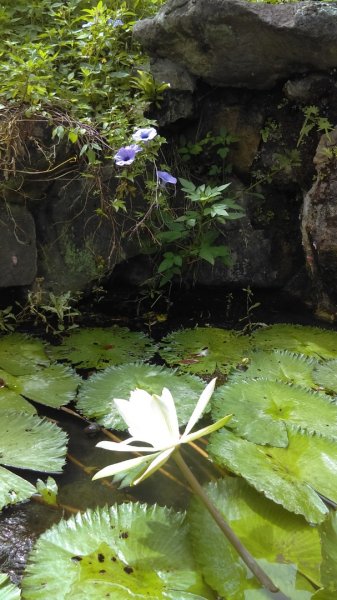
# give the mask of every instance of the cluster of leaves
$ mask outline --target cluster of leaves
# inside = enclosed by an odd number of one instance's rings
[[[231,165],[228,158],[232,144],[238,141],[238,138],[229,132],[225,128],[221,128],[217,134],[209,132],[203,137],[192,141],[188,139],[183,135],[180,136],[179,141],[178,153],[187,167],[200,176],[219,177],[223,178],[231,172]]]
[[[51,129],[52,143],[72,150],[71,160],[77,157],[83,166],[82,173],[93,185],[92,191],[102,199],[96,211],[97,216],[114,220],[116,212],[128,210],[130,227],[123,235],[141,235],[145,252],[158,253],[158,270],[154,276],[162,286],[179,276],[198,260],[205,260],[211,264],[219,257],[226,265],[230,262],[228,246],[216,243],[219,234],[218,224],[242,216],[242,210],[229,198],[220,202],[220,196],[228,184],[216,187],[202,185],[198,187],[186,180],[181,181],[186,198],[177,212],[168,199],[167,187],[158,185],[158,152],[164,140],[158,135],[142,146],[136,160],[117,167],[116,176],[118,182],[113,194],[105,190],[101,177],[100,167],[115,157],[117,149],[131,145],[134,129],[154,125],[143,115],[148,102],[159,105],[167,84],[155,81],[144,65],[146,59],[132,37],[133,24],[140,18],[153,14],[160,6],[162,0],[126,0],[119,2],[112,0],[70,0],[66,3],[34,0],[27,9],[26,3],[21,0],[0,10],[0,32],[4,41],[1,51],[0,78],[0,97],[3,120],[2,125],[4,144],[0,149],[0,159],[7,179],[15,173],[20,143],[13,140],[15,118],[22,123],[35,118],[42,119]],[[204,140],[179,150],[185,162],[203,153],[202,161],[214,155],[221,164],[213,164],[206,175],[223,178],[226,171],[225,160],[234,137],[222,129],[218,134],[207,134]],[[57,321],[56,332],[62,329],[66,320],[70,327],[76,315],[69,298],[52,298],[36,308],[33,297],[29,308],[39,322],[44,321],[53,312]],[[141,192],[146,206],[136,212],[128,205],[139,189],[139,175],[143,183]],[[11,313],[2,315],[3,328],[11,329]],[[55,155],[49,151],[50,168],[54,168]],[[164,162],[159,168],[167,168]]]
[[[78,410],[104,427],[125,430],[125,425],[113,406],[112,397],[126,397],[136,387],[158,394],[166,385],[175,396],[180,425],[186,423],[204,386],[203,380],[192,373],[228,375],[229,381],[216,389],[210,416],[215,420],[230,412],[234,415],[225,428],[211,436],[208,450],[214,462],[240,476],[217,481],[206,488],[218,509],[263,568],[288,598],[302,600],[336,594],[336,525],[334,513],[325,502],[337,503],[336,468],[337,420],[336,393],[337,333],[316,328],[288,325],[274,325],[254,332],[249,336],[209,327],[173,332],[164,339],[158,348],[147,336],[120,328],[73,330],[59,346],[47,346],[39,340],[16,334],[2,336],[0,346],[2,430],[1,455],[3,465],[19,468],[59,471],[67,442],[60,429],[36,416],[35,409],[27,399],[56,408],[76,400]],[[24,600],[44,598],[47,573],[49,587],[58,599],[88,597],[95,598],[103,593],[120,600],[123,586],[126,598],[135,591],[141,597],[184,599],[195,597],[214,600],[214,594],[235,599],[264,597],[263,592],[198,500],[194,499],[186,515],[156,507],[128,504],[87,512],[68,521],[64,520],[41,536],[30,556],[22,587]],[[38,491],[47,501],[55,500],[55,485],[38,482],[37,487],[1,466],[2,505],[19,502]],[[101,369],[82,382],[70,367],[55,363],[55,359],[70,362],[73,366]],[[146,363],[158,349],[167,364],[176,366],[176,370]],[[67,572],[67,590],[59,577],[59,571]],[[0,581],[7,593],[18,593],[5,581]],[[39,446],[38,455],[30,450]]]
[[[33,0],[28,7],[26,2],[21,1],[1,7],[0,20],[1,37],[4,41],[1,51],[0,80],[0,96],[4,102],[15,105],[23,103],[27,105],[27,116],[34,112],[42,112],[52,123],[56,121],[52,108],[57,107],[73,118],[73,126],[55,122],[54,136],[59,142],[65,135],[72,144],[81,142],[81,152],[86,154],[89,161],[94,162],[96,154],[123,144],[131,128],[144,122],[143,113],[144,105],[141,92],[136,95],[131,85],[131,77],[134,67],[144,61],[139,48],[131,39],[133,22],[157,10],[161,2],[141,2],[136,0],[97,2],[90,0],[70,0],[66,3],[46,0]],[[104,138],[105,146],[95,141],[95,136],[88,137],[88,127]]]
[[[240,205],[235,202],[231,197],[223,197],[224,191],[229,187],[229,183],[218,186],[213,186],[204,184],[197,186],[192,182],[181,178],[180,183],[186,199],[186,204],[181,212],[170,210],[162,211],[160,229],[155,232],[156,237],[163,245],[162,259],[158,267],[158,272],[161,277],[160,286],[164,285],[176,276],[180,276],[190,268],[195,262],[205,261],[213,266],[217,258],[226,266],[231,264],[230,248],[222,241],[220,225],[224,225],[229,221],[242,218],[244,213]]]

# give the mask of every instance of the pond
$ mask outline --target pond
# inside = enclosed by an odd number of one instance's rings
[[[299,441],[300,418],[305,420],[306,435],[317,435],[318,445],[309,451],[328,455],[337,438],[337,415],[334,398],[334,382],[331,388],[326,384],[313,382],[312,373],[324,362],[325,367],[337,354],[327,341],[322,342],[327,355],[319,355],[318,339],[307,339],[292,346],[294,339],[287,333],[292,356],[282,356],[282,371],[289,379],[274,384],[259,380],[259,389],[249,388],[249,400],[254,403],[259,395],[272,397],[275,405],[277,396],[278,410],[283,411],[275,426],[268,420],[273,411],[270,406],[266,409],[258,408],[259,418],[252,411],[247,416],[241,389],[239,395],[235,395],[238,380],[231,380],[233,369],[238,377],[255,368],[256,352],[252,358],[242,344],[250,335],[238,336],[238,342],[230,341],[231,349],[239,342],[239,355],[234,354],[233,365],[228,357],[222,366],[210,367],[210,355],[213,351],[211,336],[205,344],[197,341],[199,352],[191,351],[180,360],[173,356],[172,362],[160,342],[164,337],[171,350],[176,340],[169,338],[171,333],[182,329],[212,336],[214,332],[245,329],[246,333],[265,330],[264,325],[292,323],[303,326],[307,336],[312,330],[305,327],[323,326],[312,318],[309,310],[287,301],[281,302],[272,292],[252,295],[250,291],[233,293],[202,289],[188,292],[178,292],[170,302],[164,297],[143,307],[129,296],[106,295],[96,312],[86,312],[79,329],[103,327],[109,332],[112,325],[119,331],[127,328],[151,337],[159,347],[159,351],[150,359],[154,369],[159,368],[151,376],[160,378],[159,369],[182,368],[181,378],[196,377],[204,380],[204,385],[215,375],[218,379],[217,386],[231,390],[232,395],[216,390],[212,407],[216,419],[223,417],[223,406],[231,407],[225,413],[238,411],[238,422],[227,431],[228,455],[223,450],[222,430],[212,438],[212,463],[207,458],[208,447],[204,438],[195,441],[194,447],[185,444],[182,455],[201,484],[211,481],[215,487],[209,489],[214,501],[218,502],[219,478],[229,480],[227,489],[222,491],[222,497],[237,504],[238,530],[253,554],[278,585],[280,580],[288,580],[283,592],[271,593],[256,587],[252,582],[252,576],[242,571],[242,561],[238,567],[238,557],[219,556],[214,549],[218,543],[224,553],[228,552],[228,542],[226,547],[198,505],[192,503],[192,511],[188,516],[190,523],[202,521],[201,530],[191,534],[192,545],[202,547],[196,558],[196,573],[202,572],[208,585],[201,584],[197,576],[190,588],[179,588],[179,578],[176,566],[172,576],[180,592],[175,591],[171,580],[164,579],[164,588],[156,588],[157,583],[151,579],[149,587],[139,592],[139,598],[231,598],[235,599],[248,598],[252,600],[260,598],[311,598],[318,589],[327,586],[331,591],[332,581],[324,574],[324,561],[328,560],[328,570],[337,570],[333,557],[322,559],[321,539],[323,534],[331,541],[334,513],[328,514],[337,500],[337,485],[325,486],[323,481],[315,482],[314,486],[318,491],[317,497],[301,496],[307,475],[298,470],[296,477],[302,486],[301,491],[289,492],[293,480],[284,476],[282,489],[270,491],[267,483],[259,482],[251,474],[247,463],[251,461],[252,469],[265,469],[258,461],[264,451],[264,459],[272,463],[272,470],[291,470],[290,464],[303,458],[289,454],[289,465],[280,462],[279,454],[286,446],[290,454]],[[85,367],[75,360],[84,383],[84,396],[80,410],[74,401],[57,409],[50,406],[42,406],[23,389],[22,396],[29,398],[39,414],[60,427],[69,437],[66,465],[61,475],[51,473],[58,486],[57,501],[51,504],[44,498],[36,494],[28,501],[3,508],[0,518],[0,570],[10,575],[13,584],[20,584],[28,555],[40,535],[62,519],[70,517],[81,511],[119,504],[139,502],[151,506],[155,503],[160,507],[170,507],[181,512],[189,508],[192,491],[172,459],[151,477],[137,486],[119,489],[118,483],[109,478],[91,481],[96,471],[116,461],[115,455],[95,446],[101,441],[107,440],[107,436],[120,440],[126,438],[120,427],[104,427],[106,416],[101,418],[99,427],[83,408],[86,401],[100,389],[101,381],[115,367],[99,368],[100,376],[95,375],[95,365]],[[37,479],[46,480],[48,475],[41,471],[23,471],[14,467],[13,472],[22,475],[35,486]],[[280,537],[271,541],[271,554],[263,554],[259,545],[267,542],[262,533],[264,526],[272,536]],[[125,364],[138,365],[147,353],[135,359],[136,340],[128,351],[130,357]],[[287,350],[268,340],[261,351],[270,354]],[[213,553],[217,566],[213,573],[210,566],[200,567],[205,555]],[[233,457],[241,452],[247,452],[250,458],[237,469]],[[287,388],[288,400],[278,399],[282,391],[271,386],[287,386],[296,385],[296,396],[293,388]],[[28,585],[23,598],[43,598]],[[60,590],[48,597],[57,599],[77,597],[76,593],[64,596]],[[251,532],[247,522],[260,512],[259,503],[262,512]],[[335,343],[335,326],[324,324],[324,329],[333,336],[332,347]],[[304,410],[294,413],[293,406],[289,407],[289,396],[296,407],[306,402]],[[178,401],[177,409],[180,425],[189,419],[182,416],[183,410]],[[86,598],[100,598],[103,589],[96,595],[89,585]],[[132,597],[123,587],[123,595],[105,596],[119,599]],[[99,395],[89,415],[98,415]],[[228,569],[233,570],[234,586],[232,593]],[[210,424],[210,414],[204,416],[201,427]],[[241,503],[250,505],[251,513],[244,513]],[[120,370],[116,375],[122,378],[132,376]],[[271,557],[279,542],[278,559]],[[268,368],[263,364],[263,378],[268,378]],[[62,346],[55,346],[62,362]],[[275,372],[275,364],[269,363],[269,373]],[[295,548],[293,553],[285,546],[292,543]],[[131,456],[124,453],[118,459],[126,460]],[[255,543],[247,542],[247,536],[254,536]],[[227,517],[232,521],[231,509],[227,508]],[[286,518],[288,522],[285,528],[279,522]],[[217,580],[228,577],[225,586]],[[261,430],[270,428],[271,434],[264,434]],[[184,574],[191,578],[191,566]],[[287,493],[293,497],[292,502],[285,499]],[[295,560],[302,565],[296,572]],[[82,350],[90,344],[82,341]],[[182,540],[173,540],[171,544],[180,544]],[[274,569],[273,559],[281,569]],[[251,380],[258,377],[252,370]],[[105,350],[113,348],[104,342]],[[278,480],[272,482],[274,486],[281,485]],[[171,381],[165,370],[164,379]],[[201,363],[206,363],[204,369],[199,370]],[[295,380],[300,371],[302,380]],[[0,346],[0,368],[4,368],[2,364]],[[282,431],[277,426],[286,423]],[[306,552],[306,544],[310,544],[310,551]],[[268,511],[274,512],[269,521]],[[281,570],[289,564],[291,569]],[[293,531],[292,542],[288,536]],[[163,516],[162,526],[167,525]],[[122,342],[118,351],[123,351]],[[138,582],[136,589],[142,590]],[[312,398],[316,405],[311,407]],[[327,396],[322,400],[324,390]],[[117,577],[114,571],[110,577]],[[259,458],[255,452],[258,447]],[[325,430],[329,426],[329,435]]]

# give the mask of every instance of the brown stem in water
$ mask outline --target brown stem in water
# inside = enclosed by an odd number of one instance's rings
[[[275,593],[279,591],[266,573],[261,568],[250,553],[243,545],[230,526],[226,522],[219,511],[211,501],[196,478],[187,465],[177,449],[173,455],[173,457],[177,465],[189,484],[193,491],[200,499],[226,537],[233,546],[247,566],[263,586],[270,591]],[[290,600],[285,596],[283,596],[284,600]]]

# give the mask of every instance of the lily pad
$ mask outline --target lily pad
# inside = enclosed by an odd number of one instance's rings
[[[18,387],[22,389],[21,394],[29,399],[50,407],[58,408],[69,403],[75,399],[81,379],[71,367],[60,364],[53,364],[34,373],[28,376],[22,376],[17,378]]]
[[[30,483],[18,475],[0,466],[0,510],[6,506],[19,503],[26,500],[36,493],[36,488]],[[1,586],[0,589],[0,598],[2,598],[1,593]]]
[[[324,590],[329,590],[332,598],[335,597],[333,593],[336,589],[337,575],[337,523],[336,512],[331,512],[328,519],[320,525],[319,530],[321,536],[322,546],[322,554],[323,558],[321,568],[321,573],[322,585],[324,586]]]
[[[328,514],[328,508],[319,495],[337,503],[337,444],[325,438],[288,430],[289,444],[287,448],[280,448],[257,445],[236,436],[231,432],[223,429],[211,436],[208,450],[214,461],[246,479],[246,481],[275,502],[284,506],[287,510],[302,515],[311,523],[321,523]]]
[[[271,381],[263,379],[254,379],[222,386],[217,389],[212,400],[212,414],[215,421],[225,414],[233,413],[233,417],[228,424],[229,428],[234,429],[237,434],[255,443],[283,447],[288,446],[288,439],[287,426],[291,426],[309,433],[321,435],[337,441],[337,405],[329,396],[297,386],[275,381]]]
[[[125,430],[127,426],[117,410],[113,398],[120,398],[128,399],[131,391],[137,388],[146,390],[148,393],[161,395],[163,388],[167,387],[174,398],[180,425],[186,424],[195,407],[201,393],[205,385],[203,381],[195,376],[188,374],[180,374],[169,368],[139,363],[127,364],[115,367],[109,367],[103,371],[92,376],[81,386],[77,403],[77,408],[89,419],[93,418],[106,428]]]
[[[317,364],[313,371],[313,376],[315,383],[329,392],[337,393],[337,359],[333,359],[322,363]]]
[[[283,324],[276,324],[265,328],[260,329],[254,332],[251,337],[252,344],[256,347],[260,349],[270,350],[275,349],[282,349],[321,359],[337,358],[337,332],[310,326]]]
[[[45,351],[45,345],[41,340],[17,333],[0,336],[0,368],[15,376],[33,374],[37,370],[51,363]]]
[[[182,330],[171,333],[164,338],[160,346],[159,352],[162,358],[171,366],[175,366],[184,371],[188,371],[192,373],[207,374],[212,374],[218,371],[222,373],[227,374],[239,363],[246,357],[251,348],[249,338],[237,334],[233,331],[224,330],[219,328],[208,327],[198,327],[200,328]]]
[[[4,409],[1,414],[0,425],[0,463],[9,467],[48,472],[61,472],[64,465],[67,443],[67,436],[58,426],[46,420],[42,420],[38,416]],[[1,467],[0,476],[0,508],[8,504],[14,504],[29,498],[32,494],[36,493],[36,489],[24,479]]]
[[[64,339],[60,346],[49,346],[48,351],[49,356],[54,360],[65,360],[80,368],[92,368],[103,369],[110,365],[117,365],[134,360],[147,360],[153,356],[156,351],[156,347],[153,341],[147,336],[140,332],[133,332],[128,329],[116,326],[111,328],[97,328],[77,329],[70,333],[68,337]]]
[[[291,383],[310,388],[317,388],[313,375],[314,368],[319,364],[317,360],[302,355],[287,351],[281,350],[275,350],[273,351],[257,351],[253,352],[247,366],[244,370],[236,371],[230,376],[230,381],[233,382],[255,378],[261,378],[280,381],[287,383]]]
[[[1,415],[0,424],[0,462],[4,465],[18,468],[49,472],[61,472],[64,465],[67,440],[67,436],[59,427],[47,420],[44,420],[35,415],[29,415],[25,413],[18,413],[14,411],[3,411]]]
[[[241,478],[227,478],[207,485],[205,492],[244,545],[283,593],[292,599],[310,598],[314,590],[308,580],[319,586],[321,585],[320,577],[321,547],[318,529],[310,526],[302,517],[292,514],[257,492]],[[253,577],[231,544],[227,540],[206,509],[195,496],[188,510],[194,553],[205,579],[222,597],[239,599],[246,598],[246,590],[252,590],[251,598],[255,598],[253,590],[262,590],[259,582]]]
[[[20,590],[16,585],[12,584],[6,574],[0,573],[0,596],[1,600],[20,600],[21,595]]]
[[[132,597],[149,600],[193,600],[212,599],[214,595],[204,583],[195,566],[187,536],[187,526],[184,520],[184,515],[162,507],[129,503],[92,510],[88,510],[83,514],[78,514],[67,521],[63,520],[41,535],[29,557],[22,585],[24,600],[46,600],[46,589],[53,600],[96,600],[103,597],[112,600],[128,600]]]
[[[36,410],[34,406],[26,400],[19,394],[6,387],[0,388],[0,409],[1,415],[3,410],[14,410],[20,412],[25,412],[31,414],[36,414]]]

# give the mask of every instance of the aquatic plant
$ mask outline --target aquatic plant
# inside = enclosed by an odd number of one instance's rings
[[[126,328],[115,326],[110,328],[84,328],[78,329],[70,333],[68,337],[64,338],[61,344],[57,346],[53,345],[49,345],[47,350],[50,357],[56,360],[65,360],[75,365],[79,368],[93,368],[101,369],[113,364],[120,364],[127,361],[141,359],[145,360],[150,358],[155,353],[156,349],[154,342],[147,336],[140,332],[133,332]]]
[[[168,386],[176,400],[176,406],[179,425],[186,424],[201,393],[204,386],[203,380],[190,374],[183,374],[167,367],[137,362],[139,363],[127,363],[117,366],[111,366],[98,373],[91,375],[80,387],[76,405],[78,410],[89,419],[94,419],[103,426],[110,429],[125,430],[127,425],[120,414],[113,400],[114,397],[128,397],[132,389],[143,389],[149,393],[160,395],[163,387]]]
[[[113,477],[113,486],[148,485],[144,480],[169,458],[165,472],[173,462],[179,468],[196,494],[184,515],[173,510],[130,503],[86,512],[59,523],[41,536],[31,553],[22,585],[23,600],[43,600],[47,586],[61,600],[109,594],[113,600],[127,599],[136,590],[140,598],[187,600],[194,598],[214,600],[216,596],[236,599],[266,597],[269,580],[280,589],[277,598],[295,600],[329,600],[336,595],[337,561],[337,532],[336,517],[330,506],[337,504],[336,470],[337,462],[335,377],[336,353],[336,332],[287,324],[270,326],[247,336],[208,327],[172,333],[172,347],[166,355],[176,369],[139,362],[142,357],[150,359],[157,347],[147,336],[143,355],[130,362],[137,337],[124,330],[120,344],[123,363],[107,367],[84,382],[75,408],[106,427],[130,429],[131,439],[120,442],[102,441],[98,447],[135,452],[139,456],[109,465],[84,465],[86,473]],[[5,458],[0,469],[0,505],[15,503],[40,493],[40,502],[55,501],[55,482],[33,484],[11,471],[11,467],[54,471],[62,469],[67,437],[52,423],[42,421],[53,430],[43,428],[29,397],[44,403],[53,406],[61,406],[67,397],[72,400],[79,380],[67,366],[51,364],[42,341],[15,334],[0,337],[0,379],[4,382],[0,392],[0,451]],[[209,433],[208,445],[191,443],[205,457],[196,462],[196,473],[209,456],[213,463],[212,476],[221,477],[202,488],[190,470],[186,456],[192,460],[196,453],[186,454],[188,442]],[[90,364],[105,364],[106,340],[95,330],[89,330],[85,345],[89,346]],[[185,360],[206,375],[216,369],[221,375],[221,382],[229,373],[229,381],[217,387],[210,399],[214,381],[204,387],[202,380],[184,371]],[[78,363],[80,338],[68,336],[69,346],[60,344],[60,359],[84,365],[82,358]],[[262,570],[268,578],[261,584],[241,557],[242,549],[250,567]],[[194,426],[208,400],[212,404],[211,414],[205,410],[201,430],[194,432]],[[107,328],[110,341],[114,332],[117,355],[119,328]],[[70,589],[61,586],[60,570],[67,573]],[[160,411],[147,419],[144,406]],[[131,392],[132,403],[120,399],[112,409],[114,397],[127,398]],[[72,391],[67,391],[66,372],[70,375]],[[179,534],[184,550],[179,554]],[[185,433],[180,433],[178,427],[186,424]],[[160,351],[166,356],[163,340]],[[22,357],[17,351],[22,342]],[[177,398],[175,410],[172,396]]]

